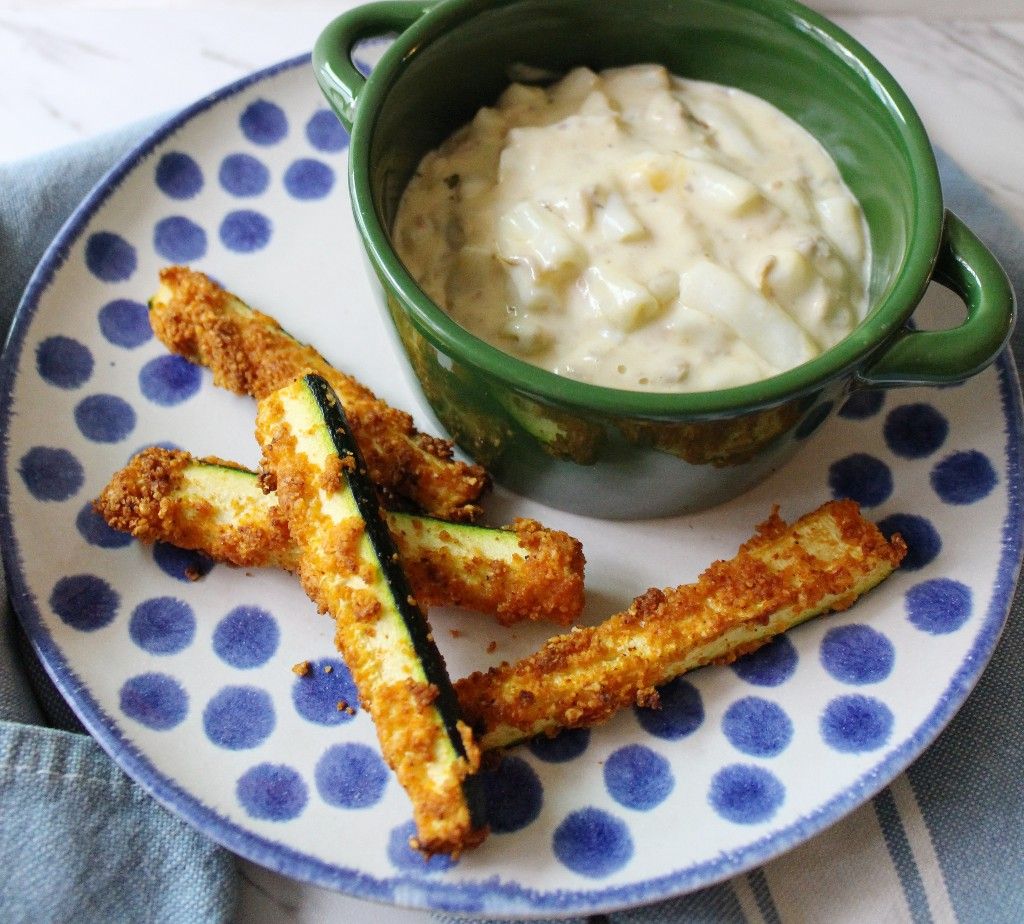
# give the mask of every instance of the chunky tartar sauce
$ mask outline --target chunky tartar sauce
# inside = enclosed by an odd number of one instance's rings
[[[423,160],[403,195],[393,231],[397,252],[428,295],[466,329],[506,352],[572,379],[633,390],[701,392],[763,379],[809,360],[847,335],[866,314],[869,245],[863,214],[828,154],[815,138],[770,103],[738,89],[675,77],[658,65],[640,65],[596,73],[581,67],[547,88],[516,84]]]

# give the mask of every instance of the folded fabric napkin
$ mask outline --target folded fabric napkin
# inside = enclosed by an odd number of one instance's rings
[[[1024,697],[1016,666],[1024,647],[1021,594],[1017,594],[1003,639],[977,688],[946,731],[915,764],[880,795],[813,840],[769,864],[723,884],[659,904],[591,919],[626,924],[692,921],[1011,921],[1024,921],[1024,809]],[[237,894],[234,858],[161,808],[115,766],[86,734],[46,677],[15,623],[0,576],[0,879],[0,919],[7,921],[220,921],[232,918]],[[100,176],[156,123],[152,122],[20,164],[0,165],[0,330],[6,331],[32,270],[64,220]],[[940,155],[946,202],[997,252],[1019,292],[1024,284],[1024,235],[969,176]],[[1022,352],[1019,332],[1013,345],[1019,369]]]

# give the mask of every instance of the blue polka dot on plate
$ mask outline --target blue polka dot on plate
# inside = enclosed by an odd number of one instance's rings
[[[218,176],[221,186],[232,195],[241,198],[258,196],[267,190],[270,180],[270,170],[257,158],[249,154],[237,153],[226,156],[221,163]]]
[[[271,734],[277,722],[270,694],[260,688],[251,686],[228,686],[220,690],[208,703],[203,713],[203,726],[208,739],[215,745],[230,750],[240,750],[253,748],[263,743]]]
[[[590,739],[590,730],[585,728],[565,729],[553,736],[540,735],[530,740],[527,745],[530,751],[541,760],[551,763],[561,763],[570,761],[582,755],[587,749]]]
[[[744,680],[757,686],[772,687],[780,686],[792,677],[796,670],[798,659],[797,650],[785,635],[779,635],[766,645],[738,659],[730,665],[734,673]]]
[[[220,226],[219,233],[222,243],[230,250],[240,253],[250,253],[263,249],[270,241],[272,230],[271,220],[261,213],[251,210],[239,210],[227,213]]]
[[[52,609],[65,624],[80,631],[89,632],[100,629],[110,624],[116,616],[120,602],[120,595],[107,581],[93,574],[79,574],[61,577],[55,584],[49,600]]]
[[[132,534],[111,528],[89,500],[80,510],[76,518],[76,526],[80,535],[91,545],[107,549],[123,548],[130,544],[133,540]]]
[[[884,634],[866,625],[855,624],[828,629],[820,646],[821,663],[830,675],[841,682],[857,685],[881,682],[891,674],[895,661],[895,647]]]
[[[937,578],[922,582],[909,589],[905,596],[905,607],[909,621],[918,629],[932,635],[948,634],[957,631],[968,621],[972,613],[972,592],[970,588],[957,580],[946,578]]]
[[[182,600],[168,596],[146,599],[135,608],[129,622],[129,634],[136,645],[153,655],[170,655],[182,651],[192,643],[195,635],[196,619],[191,607]]]
[[[604,766],[604,782],[609,793],[616,802],[628,808],[643,811],[649,810],[664,802],[674,787],[675,781],[671,766],[666,758],[644,745],[635,744],[622,747],[611,754]]]
[[[942,546],[942,540],[937,530],[929,520],[919,515],[898,513],[885,518],[877,524],[880,531],[889,539],[896,533],[900,534],[907,546],[907,553],[900,566],[902,571],[913,571],[921,569],[932,562],[940,553]]]
[[[866,453],[854,453],[833,463],[829,469],[828,482],[834,498],[850,498],[865,507],[876,506],[884,502],[893,492],[893,479],[889,467],[879,459]]]
[[[84,471],[81,464],[71,452],[65,449],[38,446],[30,449],[20,458],[18,471],[26,487],[35,499],[41,501],[64,501],[75,495],[81,488],[84,483]]]
[[[45,338],[38,346],[36,352],[36,367],[40,377],[50,384],[63,389],[73,389],[81,387],[91,376],[94,366],[93,354],[85,345],[74,339],[60,335]]]
[[[293,768],[283,764],[259,763],[243,773],[236,783],[236,797],[247,814],[252,818],[271,821],[288,821],[301,815],[308,802],[308,788],[300,773]]]
[[[388,837],[387,854],[390,861],[395,867],[404,872],[415,873],[434,873],[446,871],[454,867],[458,863],[450,855],[436,854],[428,858],[412,847],[411,839],[415,838],[417,833],[414,822],[410,820],[392,829]]]
[[[213,560],[199,551],[182,549],[164,542],[156,542],[153,547],[153,557],[155,562],[162,571],[171,577],[184,582],[193,582],[200,579],[208,574],[214,566]]]
[[[203,175],[199,164],[188,154],[180,152],[169,152],[161,157],[156,166],[155,179],[158,188],[169,197],[180,200],[190,199],[197,195],[203,186]]]
[[[314,159],[304,158],[295,161],[288,167],[284,175],[284,184],[287,191],[292,197],[301,200],[319,199],[328,195],[333,187],[335,176],[333,169],[323,162]]]
[[[756,824],[770,820],[785,800],[785,787],[779,779],[769,771],[759,766],[737,764],[724,767],[716,773],[712,779],[708,797],[710,804],[719,815],[729,821],[740,824]]]
[[[900,406],[889,412],[884,425],[883,434],[887,445],[895,455],[909,459],[923,458],[938,450],[945,441],[949,431],[949,424],[945,417],[930,404],[914,403]]]
[[[145,397],[157,405],[168,407],[182,403],[196,394],[200,389],[202,382],[202,373],[200,367],[177,355],[161,355],[147,362],[140,371],[139,376],[140,389]]]
[[[704,722],[704,709],[699,691],[687,681],[681,678],[677,678],[658,689],[660,708],[635,707],[634,712],[641,726],[650,734],[666,740],[677,740],[693,733]]]
[[[992,464],[984,454],[976,450],[970,450],[952,454],[938,463],[931,472],[931,483],[935,492],[946,504],[963,505],[974,503],[988,496],[996,485],[998,478]]]
[[[85,250],[85,261],[88,269],[98,279],[105,282],[119,282],[128,280],[137,269],[137,256],[135,248],[122,237],[112,232],[101,231],[92,234],[87,240]]]
[[[496,767],[484,770],[481,774],[485,795],[487,819],[493,833],[502,834],[517,831],[527,826],[537,818],[542,807],[543,791],[539,777],[526,761],[514,756],[504,756]]]
[[[101,332],[105,339],[114,345],[130,349],[141,345],[151,339],[153,334],[149,319],[147,306],[139,302],[127,299],[117,299],[106,304],[99,310],[98,319]]]
[[[794,729],[792,721],[781,706],[764,698],[750,696],[736,701],[725,712],[722,723],[723,732],[733,747],[745,754],[758,757],[775,757],[784,751],[792,740]]]
[[[166,674],[151,672],[129,678],[122,686],[119,693],[120,710],[128,717],[153,730],[164,731],[174,728],[184,720],[188,711],[188,695],[183,686],[174,678]]]
[[[292,699],[298,713],[308,721],[323,725],[335,725],[350,721],[358,708],[358,694],[350,673],[343,661],[333,658],[327,658],[309,663],[309,670],[294,681],[292,688]]]
[[[322,799],[330,805],[348,809],[361,809],[370,807],[378,803],[382,797],[389,777],[389,771],[377,751],[365,745],[357,743],[344,743],[331,746],[319,760],[315,769],[315,780],[317,789]]]
[[[306,125],[306,137],[310,144],[318,150],[327,153],[333,153],[341,151],[348,145],[349,137],[336,115],[330,109],[319,109],[309,120]]]
[[[264,146],[272,145],[284,139],[288,132],[288,121],[284,110],[276,104],[264,99],[258,99],[247,106],[240,116],[240,127],[245,137],[253,143]]]
[[[205,255],[207,248],[207,238],[205,230],[195,222],[184,216],[169,216],[159,221],[154,228],[153,243],[156,252],[165,260],[182,263],[198,260]]]
[[[373,65],[359,56],[354,55],[352,60],[357,70],[365,77],[369,77],[373,69]]]
[[[231,610],[216,626],[213,636],[213,647],[215,652],[225,663],[240,669],[254,668],[265,664],[273,655],[277,649],[280,638],[280,631],[272,613],[255,606],[241,605]]]
[[[566,867],[577,874],[595,879],[607,877],[622,868],[632,857],[634,850],[632,838],[624,821],[597,807],[586,807],[568,815],[554,831],[552,845],[555,856]]]
[[[136,422],[136,414],[131,405],[117,395],[99,394],[84,398],[74,409],[74,418],[80,432],[89,440],[102,443],[115,443],[124,440],[134,429]]]
[[[875,750],[883,746],[889,739],[894,721],[893,713],[885,704],[876,698],[860,695],[846,695],[835,698],[828,703],[820,719],[820,731],[825,742],[835,750],[844,753],[860,753]]]
[[[851,420],[861,420],[869,418],[875,415],[880,411],[884,401],[884,392],[880,390],[864,390],[853,393],[844,403],[838,412],[839,416]]]

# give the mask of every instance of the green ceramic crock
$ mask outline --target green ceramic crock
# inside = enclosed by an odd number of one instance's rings
[[[991,364],[1009,336],[1015,314],[1012,290],[996,259],[955,216],[943,209],[935,159],[920,120],[898,84],[865,49],[831,22],[791,0],[449,0],[435,4],[394,0],[367,4],[338,17],[320,35],[314,51],[315,73],[324,93],[350,132],[350,186],[356,223],[407,357],[436,416],[457,443],[514,491],[578,513],[611,518],[649,517],[705,508],[737,495],[776,470],[855,388],[955,383]],[[678,75],[733,85],[763,97],[798,121],[824,144],[865,211],[873,250],[868,318],[849,336],[823,356],[762,382],[714,392],[663,394],[632,392],[575,382],[517,360],[464,331],[424,294],[398,258],[388,238],[400,196],[418,161],[506,87],[513,64],[559,73],[581,64],[596,69],[655,61]],[[952,289],[967,303],[967,320],[947,331],[917,332],[907,322],[932,279]],[[351,50],[362,38],[399,33],[368,80],[352,64]]]

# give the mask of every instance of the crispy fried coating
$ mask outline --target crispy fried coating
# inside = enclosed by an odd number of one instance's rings
[[[276,567],[291,571],[297,570],[299,558],[274,495],[265,495],[259,487],[255,475],[230,462],[210,457],[200,460],[205,467],[237,470],[252,478],[254,491],[227,493],[220,486],[210,487],[200,494],[194,490],[196,460],[186,451],[150,447],[135,455],[125,467],[114,474],[93,505],[109,526],[130,534],[144,543],[167,542],[182,548],[202,551],[215,560],[242,567]]]
[[[300,555],[298,574],[303,587],[320,611],[335,618],[335,641],[353,677],[362,704],[374,721],[383,757],[411,799],[418,847],[423,853],[459,853],[482,842],[488,830],[477,826],[462,783],[479,768],[480,751],[467,724],[457,720],[464,757],[455,747],[435,704],[441,689],[429,680],[409,632],[396,623],[391,586],[364,552],[364,522],[345,500],[346,493],[335,489],[341,472],[330,468],[330,459],[338,459],[319,436],[291,428],[289,413],[301,399],[303,384],[300,380],[258,402],[256,433],[263,452],[263,467],[275,476],[279,502]]]
[[[481,530],[481,542],[477,547],[469,530],[437,528],[437,521],[392,514],[385,516],[401,555],[403,567],[413,587],[417,600],[424,606],[457,605],[479,612],[494,614],[501,625],[508,626],[526,620],[546,620],[568,627],[580,616],[584,603],[584,556],[580,542],[565,532],[548,529],[532,519],[518,518],[503,529],[516,539],[499,549],[495,540],[507,538],[495,530]]]
[[[775,512],[732,560],[713,563],[695,584],[665,590],[651,589],[636,599],[629,610],[594,628],[578,629],[550,640],[539,652],[513,665],[505,664],[455,683],[464,712],[483,732],[482,749],[501,748],[537,733],[600,723],[624,705],[657,705],[656,687],[686,671],[713,662],[728,663],[789,628],[822,613],[845,608],[887,576],[903,558],[906,546],[898,535],[887,541],[850,500],[827,504],[788,527]],[[279,513],[274,496],[255,492],[244,501],[195,497],[185,506],[170,502],[194,461],[185,453],[152,448],[142,453],[113,478],[96,505],[112,527],[131,532],[144,541],[166,540],[239,565],[297,568],[295,546]],[[458,591],[461,572],[457,562],[432,558],[429,550],[407,571],[419,602],[441,604],[444,594],[464,593],[482,611],[490,603],[473,594],[489,583],[481,570],[465,578],[470,586]],[[416,532],[414,517],[405,517],[406,530],[393,530],[404,561],[415,558],[402,543],[403,532]],[[430,587],[422,587],[424,569],[437,579],[438,569],[450,568],[449,575]],[[513,524],[528,537],[542,531],[530,522]]]
[[[150,320],[155,334],[169,350],[212,369],[216,385],[260,399],[310,370],[323,376],[339,395],[373,479],[383,492],[401,496],[432,515],[451,520],[472,520],[480,513],[476,503],[489,486],[489,477],[483,468],[453,459],[449,441],[417,432],[410,415],[389,406],[356,380],[331,366],[316,350],[295,340],[271,317],[253,309],[201,273],[178,265],[161,270],[159,290],[150,301]]]
[[[787,526],[775,511],[732,560],[713,563],[694,584],[663,590],[651,589],[635,599],[629,609],[592,628],[578,628],[549,640],[539,651],[515,664],[505,663],[484,673],[478,672],[456,683],[458,697],[484,749],[506,746],[534,735],[604,722],[618,709],[635,704],[654,707],[658,702],[656,687],[691,669],[714,662],[727,663],[755,649],[787,629],[824,612],[844,609],[890,574],[903,559],[907,547],[898,535],[887,541],[875,525],[864,519],[853,501],[833,501]]]
[[[562,531],[546,529],[534,520],[516,519],[505,531],[445,522],[403,513],[384,513],[417,601],[424,607],[455,605],[494,615],[502,625],[543,618],[567,626],[580,616],[584,601],[584,558],[580,542]],[[127,532],[145,542],[164,541],[183,548],[199,550],[215,560],[243,567],[276,567],[297,572],[299,557],[274,493],[263,493],[256,474],[235,463],[214,459],[196,459],[182,451],[152,447],[142,451],[113,477],[94,505],[111,527]]]

